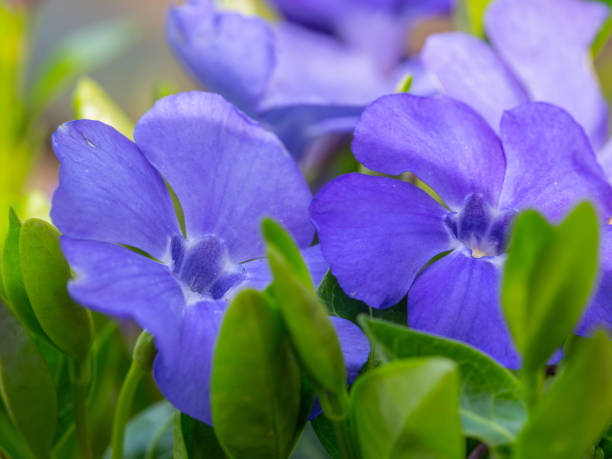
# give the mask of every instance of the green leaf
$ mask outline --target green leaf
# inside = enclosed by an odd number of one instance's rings
[[[125,438],[123,459],[173,459],[173,429],[174,409],[170,403],[166,401],[160,401],[150,406],[132,418],[127,427]],[[105,452],[104,459],[110,459],[111,453],[110,448]]]
[[[333,394],[344,394],[346,387],[346,375],[343,357],[338,338],[325,309],[314,292],[302,284],[292,273],[286,260],[274,246],[268,246],[268,257],[274,278],[273,285],[273,293],[277,304],[281,312],[300,362],[318,391],[328,391]]]
[[[4,457],[3,454],[9,458],[18,458],[29,459],[33,458],[32,452],[30,450],[21,434],[17,431],[2,404],[0,402],[0,457]]]
[[[212,413],[217,438],[229,455],[237,459],[286,458],[293,448],[300,406],[300,372],[285,328],[279,312],[271,306],[265,294],[252,290],[244,290],[238,294],[226,312],[217,341],[213,364],[211,391]]]
[[[484,37],[485,33],[484,26],[484,17],[486,9],[492,0],[458,0],[455,10],[455,17],[458,29],[472,34],[479,37]]]
[[[372,370],[357,380],[351,391],[351,417],[364,459],[397,458],[438,458],[451,459],[464,457],[464,443],[461,431],[459,416],[459,375],[455,363],[445,359],[435,358],[398,360]]]
[[[510,444],[514,441],[526,418],[526,408],[521,396],[521,390],[518,380],[507,370],[483,353],[465,344],[455,341],[441,338],[412,330],[406,327],[364,317],[359,320],[364,331],[372,342],[376,353],[383,362],[410,357],[424,357],[437,356],[450,359],[457,363],[462,380],[460,411],[464,435],[483,441],[493,447]]]
[[[365,314],[371,317],[379,318],[398,323],[407,323],[407,307],[405,298],[392,307],[381,309],[370,308],[366,303],[352,298],[345,293],[329,269],[317,289],[317,294],[326,307],[330,315],[338,316],[351,321],[357,324],[357,317],[361,314]]]
[[[73,33],[61,42],[44,63],[30,91],[30,107],[34,114],[40,113],[77,77],[90,71],[108,61],[115,56],[133,40],[134,34],[132,27],[125,23],[114,21],[90,25]]]
[[[279,254],[281,254],[287,266],[298,280],[302,282],[307,287],[312,287],[312,280],[308,268],[303,260],[299,249],[295,244],[290,235],[277,223],[270,219],[264,219],[262,226],[263,235],[269,247],[275,248]]]
[[[111,98],[103,89],[102,87],[91,78],[83,77],[79,81],[73,94],[73,105],[75,118],[82,119],[98,120],[112,126],[128,138],[132,139],[135,124]]]
[[[12,207],[10,208],[9,215],[9,230],[2,254],[2,279],[9,306],[13,312],[24,326],[31,332],[45,339],[48,339],[40,326],[32,308],[25,289],[21,268],[19,249],[19,244],[21,228],[21,224]]]
[[[185,414],[175,410],[174,425],[174,459],[225,459],[227,457],[217,439],[212,427],[197,420]]]
[[[587,343],[576,349],[574,354],[568,358],[563,369],[535,407],[525,427],[518,437],[515,449],[515,459],[522,459],[546,457],[548,459],[582,458],[597,442],[610,421],[612,402],[612,344],[604,332],[599,332]]]
[[[25,439],[35,456],[42,458],[48,457],[54,440],[57,421],[57,399],[52,375],[42,356],[33,341],[7,306],[0,304],[0,394],[12,420]]]
[[[559,348],[570,335],[580,317],[593,288],[598,266],[598,221],[596,213],[591,204],[584,202],[576,207],[558,227],[552,227],[536,211],[525,211],[516,220],[505,268],[502,296],[502,302],[507,321],[517,347],[523,356],[523,368],[526,373],[533,372],[545,365],[555,350]]]
[[[342,406],[343,397],[346,391],[346,375],[343,357],[337,335],[324,307],[313,290],[310,275],[298,248],[287,232],[280,225],[266,218],[263,223],[263,233],[268,245],[267,254],[274,279],[271,290],[282,315],[298,358],[314,385],[316,390],[320,391],[322,407],[337,410],[336,414],[342,418],[347,407]],[[327,404],[327,397],[323,392],[331,392],[329,402],[340,405],[333,407]]]
[[[92,341],[92,320],[89,311],[75,303],[70,297],[67,291],[67,283],[70,277],[70,267],[63,256],[60,246],[59,234],[50,224],[38,219],[30,219],[23,224],[19,243],[20,255],[24,284],[33,309],[42,328],[57,347],[71,357],[83,361],[88,354]]]

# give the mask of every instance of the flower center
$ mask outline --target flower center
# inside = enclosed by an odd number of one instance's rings
[[[229,258],[227,248],[222,240],[213,235],[208,235],[198,240],[191,241],[178,237],[173,238],[171,245],[171,253],[173,264],[172,268],[175,275],[179,280],[188,299],[198,300],[202,297],[215,300],[221,299],[228,291],[244,280],[244,270],[240,265],[232,263]],[[194,299],[193,294],[197,295]]]
[[[473,193],[466,197],[463,207],[459,212],[452,212],[446,215],[445,222],[455,237],[470,250],[474,258],[499,255],[504,251],[510,226],[517,212],[510,210],[500,210],[490,207],[481,194]]]

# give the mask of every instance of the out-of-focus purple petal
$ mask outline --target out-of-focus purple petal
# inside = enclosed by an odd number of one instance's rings
[[[406,294],[417,272],[434,256],[451,247],[451,237],[442,223],[446,210],[421,190],[410,184],[384,177],[375,177],[358,174],[349,174],[340,177],[325,186],[313,200],[311,207],[311,216],[319,234],[321,249],[340,285],[348,295],[364,301],[373,307],[382,308],[395,304]]]
[[[608,108],[599,86],[590,57],[590,45],[608,15],[608,8],[601,3],[579,0],[495,0],[486,11],[485,21],[487,34],[498,52],[520,78],[532,100],[549,102],[565,109],[584,127],[592,142],[595,149],[600,148],[606,139],[608,127]]]
[[[606,220],[612,213],[612,189],[608,183],[582,128],[565,110],[547,103],[534,102],[523,105],[504,113],[501,125],[501,137],[507,161],[506,175],[500,201],[500,207],[519,209],[531,207],[545,214],[549,219],[558,220],[580,201],[587,199],[592,201]]]
[[[183,292],[167,266],[120,246],[103,242],[74,239],[63,235],[61,242],[63,252],[77,277],[69,283],[68,288],[71,296],[79,303],[93,310],[116,317],[131,318],[154,336],[158,350],[171,360],[179,357],[178,340],[178,332],[185,307]]]
[[[600,277],[592,299],[587,307],[579,325],[577,329],[578,334],[584,336],[589,336],[596,328],[604,328],[611,332],[612,330],[612,225],[606,225],[601,232],[600,239]]]
[[[446,97],[426,98],[405,93],[382,97],[366,108],[356,128],[352,147],[356,158],[368,168],[389,174],[396,175],[406,171],[412,172],[435,190],[450,208],[458,210],[468,194],[473,192],[482,193],[492,206],[496,204],[503,180],[505,162],[503,152],[498,138],[482,117],[465,104]]]
[[[422,273],[416,280],[408,295],[408,324],[414,329],[465,342],[488,354],[504,366],[514,369],[520,367],[520,358],[504,319],[500,298],[501,286],[501,270],[488,258],[477,259],[462,251],[456,251],[435,262]]]
[[[302,248],[312,241],[314,230],[308,219],[308,206],[311,196],[308,186],[295,163],[279,140],[218,95],[199,92],[192,92],[167,97],[158,101],[137,123],[134,136],[139,147],[150,162],[160,171],[176,193],[183,207],[188,238],[198,238],[211,233],[223,239],[233,262],[242,262],[262,255],[263,242],[259,232],[262,217],[274,218],[287,228]]]
[[[351,321],[339,317],[331,316],[329,318],[336,331],[340,344],[344,359],[347,375],[347,383],[350,384],[357,378],[359,372],[363,366],[368,360],[370,352],[370,343],[361,329]]]
[[[211,1],[186,3],[170,9],[166,26],[167,37],[171,48],[177,57],[206,89],[219,93],[248,112],[253,112],[258,105],[260,97],[265,93],[275,64],[274,35],[268,24],[262,19],[255,17],[246,17],[234,12],[218,12]]]
[[[387,91],[393,91],[393,81],[384,79],[383,75],[369,56],[358,52],[326,35],[318,33],[287,23],[278,23],[273,28],[275,36],[276,65],[265,96],[260,105],[260,111],[290,105],[313,104],[348,105],[359,106],[365,105]]]
[[[528,100],[528,96],[516,78],[490,46],[480,39],[461,32],[449,32],[430,36],[427,41],[421,55],[422,60],[425,66],[433,75],[443,93],[459,100],[469,105],[478,111],[495,131],[499,131],[499,124],[503,111],[514,107]]]
[[[134,246],[145,251],[155,257],[160,257],[167,251],[171,237],[181,233],[167,188],[159,174],[147,161],[134,143],[109,126],[97,121],[87,120],[78,120],[61,125],[52,137],[54,151],[60,162],[60,183],[54,195],[51,216],[54,223],[64,235],[77,238],[98,240]]]
[[[180,411],[212,426],[210,388],[214,351],[226,304],[219,302],[202,302],[190,306],[186,309],[180,325],[175,331],[179,340],[177,356],[171,359],[161,352],[155,360],[154,371],[154,378],[163,395]]]
[[[244,284],[239,288],[254,288],[258,290],[263,290],[269,285],[272,280],[272,276],[269,266],[268,260],[264,258],[260,258],[242,264],[246,272],[246,276]],[[316,245],[311,247],[301,250],[301,254],[309,270],[313,282],[313,286],[317,287],[323,278],[329,267],[321,252],[320,245]]]

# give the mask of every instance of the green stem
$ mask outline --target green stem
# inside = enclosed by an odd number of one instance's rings
[[[155,350],[152,336],[144,330],[139,337],[134,348],[132,361],[127,375],[122,385],[114,416],[113,423],[111,441],[111,459],[122,459],[125,432],[131,411],[134,395],[139,384],[142,378],[151,368],[153,359],[155,355]]]
[[[89,459],[93,458],[88,436],[87,417],[87,389],[90,376],[89,358],[82,362],[74,361],[70,361],[70,374],[73,392],[73,402],[75,430],[79,452],[79,457],[83,459]]]
[[[348,426],[347,419],[339,421],[333,421],[336,436],[340,453],[340,457],[344,459],[358,459],[354,449],[350,431]]]
[[[535,371],[523,371],[521,374],[521,379],[524,397],[528,411],[532,411],[540,395],[543,383],[544,383],[544,376],[542,372],[537,370]]]

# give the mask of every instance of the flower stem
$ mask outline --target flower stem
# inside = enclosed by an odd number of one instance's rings
[[[111,459],[122,459],[125,432],[131,411],[134,395],[139,384],[142,378],[151,368],[153,359],[155,355],[155,350],[153,338],[148,332],[143,331],[139,337],[134,348],[131,365],[121,388],[114,416],[113,423],[111,441]]]
[[[354,449],[348,424],[346,419],[338,421],[333,421],[336,436],[340,453],[340,457],[344,459],[356,459],[357,457]]]
[[[87,389],[90,376],[90,362],[88,358],[83,361],[71,361],[69,371],[72,387],[75,430],[79,452],[79,457],[83,459],[92,459],[92,453],[88,437],[87,416]]]

